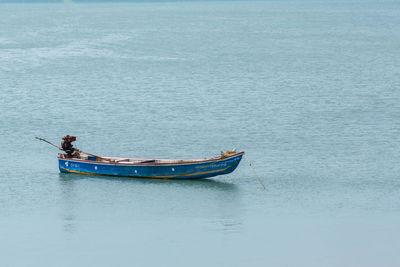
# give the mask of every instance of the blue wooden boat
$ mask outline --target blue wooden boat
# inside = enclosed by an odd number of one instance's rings
[[[128,158],[109,157],[87,156],[79,155],[79,158],[69,158],[64,154],[59,154],[58,158],[60,171],[66,173],[71,173],[95,175],[101,175],[120,176],[142,178],[175,179],[193,179],[206,178],[230,173],[235,170],[242,158],[245,152],[227,151],[222,153],[218,157],[202,159],[173,160],[163,159],[150,159]]]

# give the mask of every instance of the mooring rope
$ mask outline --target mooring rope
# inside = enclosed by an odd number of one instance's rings
[[[247,155],[243,156],[247,159],[246,160],[251,168],[252,168],[253,171],[260,184],[263,186],[264,190],[266,190],[266,188],[261,179],[257,173],[254,167],[251,162],[250,162],[246,156]]]

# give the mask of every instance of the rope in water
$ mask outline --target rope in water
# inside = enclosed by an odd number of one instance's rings
[[[264,190],[266,190],[266,188],[261,179],[257,173],[254,167],[251,162],[250,162],[246,156],[245,155],[246,160],[251,168],[252,168],[253,171],[260,184],[263,186]]]

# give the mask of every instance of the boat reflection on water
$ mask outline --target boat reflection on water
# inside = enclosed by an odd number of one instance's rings
[[[190,180],[150,179],[116,177],[104,176],[80,175],[65,173],[59,173],[59,183],[61,194],[61,217],[64,231],[69,234],[75,233],[81,224],[89,219],[96,218],[98,224],[111,221],[132,221],[137,222],[146,221],[158,228],[160,221],[181,219],[188,220],[196,219],[195,223],[200,223],[199,227],[204,228],[208,231],[237,231],[242,225],[242,211],[241,190],[236,184],[219,180],[208,179]]]
[[[65,184],[71,182],[79,180],[100,180],[113,182],[118,183],[150,185],[171,185],[183,187],[187,187],[209,189],[213,190],[226,191],[235,191],[239,189],[235,184],[218,180],[208,179],[195,179],[187,180],[165,179],[153,179],[133,178],[119,177],[115,176],[89,175],[84,175],[80,174],[78,175],[71,173],[59,173],[60,181]]]

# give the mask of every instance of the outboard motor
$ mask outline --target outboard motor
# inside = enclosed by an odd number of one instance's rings
[[[75,136],[71,136],[67,135],[62,138],[62,140],[63,140],[61,144],[62,149],[66,152],[68,158],[72,158],[75,150],[75,148],[73,148],[72,142],[76,141],[76,137]]]

